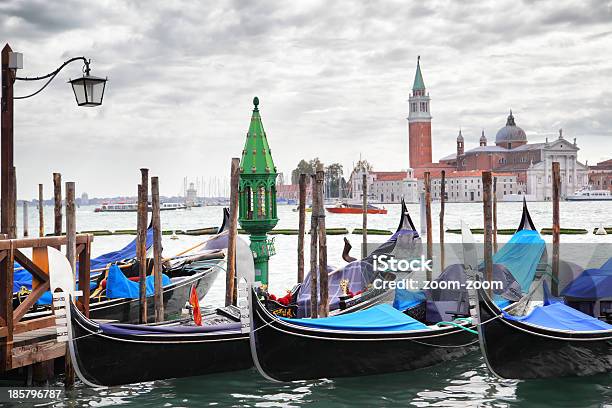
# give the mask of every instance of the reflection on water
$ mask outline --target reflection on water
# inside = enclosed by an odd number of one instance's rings
[[[475,351],[466,357],[431,368],[404,373],[330,380],[305,381],[286,384],[269,382],[258,375],[254,369],[232,373],[138,384],[127,387],[116,387],[104,390],[94,390],[81,387],[70,393],[70,401],[80,406],[86,404],[98,407],[125,404],[142,407],[182,407],[221,406],[294,407],[306,405],[331,407],[364,406],[372,407],[393,406],[429,406],[454,407],[477,406],[528,406],[591,407],[612,404],[612,375],[590,377],[547,380],[515,381],[500,380],[492,376],[485,367],[479,352]]]

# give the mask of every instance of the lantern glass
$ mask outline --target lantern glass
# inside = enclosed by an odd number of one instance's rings
[[[98,106],[102,104],[105,87],[107,79],[86,75],[82,77],[69,81],[71,83],[78,106]]]

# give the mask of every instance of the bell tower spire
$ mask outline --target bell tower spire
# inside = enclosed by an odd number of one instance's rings
[[[418,56],[415,76],[411,94],[409,98],[409,114],[408,118],[409,126],[409,161],[410,167],[415,168],[426,166],[432,162],[431,124],[430,103],[430,98],[426,90],[424,83],[420,65],[420,56]]]

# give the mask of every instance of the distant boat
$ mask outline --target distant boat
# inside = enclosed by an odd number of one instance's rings
[[[97,212],[136,212],[138,209],[138,203],[126,203],[120,202],[118,203],[104,203],[93,211]],[[170,210],[187,209],[186,205],[183,203],[162,203],[160,206],[160,210]],[[149,205],[148,211],[152,211],[152,207]]]
[[[608,190],[594,190],[590,188],[583,188],[583,189],[576,191],[576,193],[572,195],[567,196],[565,200],[572,201],[612,201],[612,193]]]
[[[332,213],[343,214],[363,214],[363,206],[356,204],[339,203],[333,207],[327,207],[326,210]],[[380,208],[372,205],[368,205],[367,210],[367,214],[387,214],[387,210],[384,208]]]

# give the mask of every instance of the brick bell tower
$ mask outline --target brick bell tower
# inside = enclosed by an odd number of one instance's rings
[[[417,63],[417,67],[412,92],[409,98],[409,115],[408,119],[409,125],[409,161],[411,169],[426,166],[432,162],[431,120],[430,107],[430,99],[425,87],[420,66],[420,56],[418,56]]]

